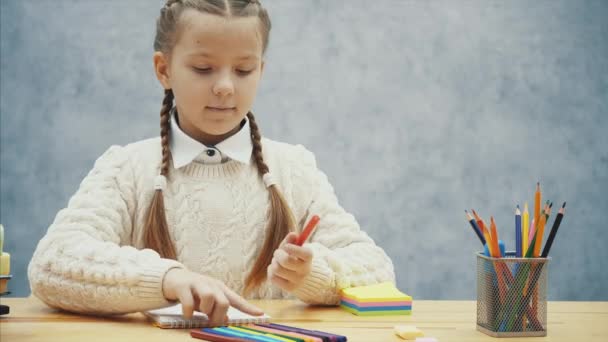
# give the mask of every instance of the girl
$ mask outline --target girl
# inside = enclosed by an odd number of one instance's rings
[[[208,314],[213,324],[222,324],[230,304],[254,316],[263,312],[242,298],[297,298],[308,303],[337,305],[341,288],[395,280],[392,261],[359,227],[354,218],[341,207],[325,175],[317,169],[313,154],[304,148],[262,138],[251,109],[262,73],[271,24],[266,11],[258,0],[169,0],[161,10],[157,25],[153,59],[156,75],[165,92],[160,113],[161,137],[109,148],[96,162],[65,209],[61,210],[36,249],[28,268],[29,281],[34,294],[50,306],[81,313],[108,314],[142,311],[169,305],[174,301],[182,302],[184,316],[191,317],[194,309]],[[297,233],[314,214],[322,218],[309,243],[299,246],[295,244]]]

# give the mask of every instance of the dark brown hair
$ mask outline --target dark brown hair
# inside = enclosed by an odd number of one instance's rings
[[[168,0],[163,8],[157,21],[157,29],[154,44],[155,51],[160,51],[167,54],[171,52],[180,29],[179,20],[183,10],[190,8],[205,13],[228,17],[242,17],[255,16],[259,17],[264,53],[267,47],[271,25],[267,12],[257,0]],[[294,220],[292,212],[279,189],[275,184],[268,187],[271,206],[264,244],[245,282],[245,294],[249,292],[260,285],[266,278],[266,270],[272,259],[274,252],[287,234],[294,229]],[[171,239],[165,214],[162,190],[155,191],[148,213],[145,227],[144,238],[145,247],[154,249],[164,258],[176,259],[176,249]],[[160,174],[168,177],[170,161],[169,134],[170,130],[170,112],[173,107],[174,96],[171,89],[166,89],[160,113],[162,159]],[[250,111],[247,115],[249,122],[253,148],[252,152],[260,177],[270,171],[263,157],[260,130],[253,115]]]

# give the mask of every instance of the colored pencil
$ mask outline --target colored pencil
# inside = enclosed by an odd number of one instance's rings
[[[469,213],[467,210],[465,210],[466,216],[474,232],[475,232],[482,244],[483,245],[487,244],[486,243],[486,241],[480,229],[475,220]]]
[[[534,236],[535,230],[535,219],[533,218],[530,224],[528,238],[528,242],[526,250],[526,253],[524,253],[524,257],[527,253],[527,250],[532,246],[534,246],[531,243],[532,237]]]
[[[523,224],[522,231],[522,257],[526,253],[528,245],[529,223],[529,217],[528,204],[529,203],[525,202],[523,215],[522,216],[522,226]]]
[[[310,220],[301,233],[298,237],[296,243],[296,245],[301,246],[306,242],[310,235],[311,235],[320,219],[319,216],[315,215],[313,216],[312,216]]]
[[[544,231],[545,224],[550,214],[552,203],[551,204],[546,206],[545,210],[543,215],[541,215],[540,220],[537,225],[535,236],[536,234],[536,239],[534,247],[534,257],[539,257],[540,255],[540,250],[541,248]]]
[[[540,219],[541,206],[542,196],[540,186],[540,182],[537,182],[536,191],[535,191],[534,212],[534,219],[536,223],[538,223]]]
[[[501,257],[501,254],[498,242],[499,239],[497,229],[493,216],[491,216],[491,221],[492,241],[494,248],[497,254],[496,257]]]
[[[519,205],[517,205],[515,213],[515,235],[516,253],[516,257],[521,258],[522,256],[522,235],[521,222],[522,224],[521,217],[521,213],[519,207]]]
[[[548,238],[542,253],[540,256],[544,258],[549,257],[548,256],[556,234],[561,223],[563,217],[565,213],[565,209],[566,203],[565,201],[562,206],[559,210],[552,227]]]
[[[246,342],[250,340],[243,338],[236,337],[232,337],[227,335],[222,335],[218,333],[212,333],[212,332],[195,329],[190,331],[190,335],[195,338],[197,338],[208,341],[215,342],[240,342],[244,341]]]
[[[322,339],[302,334],[275,329],[268,327],[252,324],[247,325],[243,325],[239,327],[244,328],[253,329],[258,331],[262,331],[276,335],[287,338],[291,338],[302,339],[306,342],[323,342]]]
[[[495,271],[497,275],[498,279],[499,295],[501,303],[505,303],[507,287],[505,279],[505,273],[510,273],[507,266],[502,262],[496,261],[492,261],[495,265]],[[495,258],[501,258],[501,254],[498,242],[499,238],[496,225],[493,217],[491,216],[490,222],[491,236],[491,244],[495,254],[491,256]]]
[[[479,228],[483,235],[484,237],[485,235],[485,233],[486,227],[481,225],[480,222],[481,221],[482,221],[478,214],[476,213],[474,209],[471,209],[475,218]]]
[[[485,224],[481,218],[474,209],[471,209],[472,212],[476,220],[478,226],[484,237],[486,241],[486,244],[490,253],[490,256],[494,257],[492,256],[495,254],[493,250],[493,246],[491,242],[492,240],[491,232],[486,228]]]

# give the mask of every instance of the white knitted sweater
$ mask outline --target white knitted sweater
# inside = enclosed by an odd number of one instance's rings
[[[165,274],[172,267],[183,267],[218,279],[237,292],[242,293],[245,278],[254,263],[264,241],[270,204],[268,193],[253,162],[249,165],[232,160],[221,164],[210,165],[193,162],[179,169],[170,168],[164,199],[169,230],[177,251],[177,261],[162,258],[153,250],[143,248],[142,239],[146,213],[154,191],[154,178],[158,175],[161,156],[159,138],[142,141],[122,147],[113,146],[99,158],[66,208],[60,211],[37,247],[27,270],[33,294],[51,306],[82,313],[107,314],[142,311],[171,304],[162,295],[162,281]],[[248,298],[288,298],[292,295],[308,303],[338,304],[338,293],[341,288],[395,280],[393,265],[389,258],[359,226],[354,218],[341,207],[327,178],[316,166],[314,155],[303,147],[262,139],[264,158],[295,215],[299,230],[314,213],[322,218],[308,245],[314,253],[311,273],[294,293],[289,294],[267,282]]]

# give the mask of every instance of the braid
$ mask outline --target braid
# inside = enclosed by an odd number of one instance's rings
[[[170,119],[170,112],[173,106],[174,95],[171,89],[165,89],[165,96],[163,100],[160,115],[161,120],[160,123],[161,130],[160,134],[161,138],[162,154],[161,175],[167,176],[168,174],[170,156],[169,141]]]
[[[249,112],[247,114],[251,130],[251,135],[253,148],[252,151],[256,164],[261,175],[263,175],[269,172],[269,169],[263,159],[262,149],[261,142],[261,135],[256,121],[255,120],[253,113]]]
[[[158,252],[162,258],[176,259],[177,255],[175,247],[170,235],[165,213],[164,198],[162,189],[156,189],[148,210],[143,237],[144,247],[153,249]],[[170,158],[169,136],[170,122],[170,113],[173,106],[174,95],[171,89],[166,89],[160,113],[161,121],[161,136],[162,158],[160,174],[165,177],[168,175]]]
[[[277,185],[272,185],[268,187],[271,206],[268,219],[268,225],[266,229],[266,236],[259,255],[245,281],[245,294],[250,293],[254,288],[259,286],[266,278],[266,269],[271,263],[274,252],[288,233],[294,229],[295,221],[293,214]],[[256,165],[261,176],[270,172],[268,167],[263,159],[261,139],[259,128],[252,113],[250,111],[247,115],[250,125],[252,145],[252,152]]]

